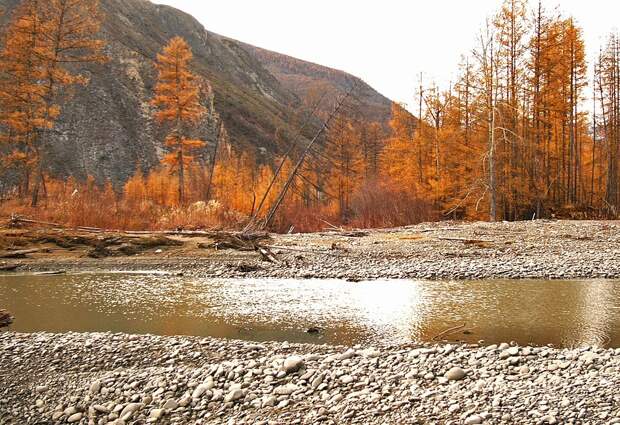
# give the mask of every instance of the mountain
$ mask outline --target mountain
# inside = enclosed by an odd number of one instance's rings
[[[260,61],[260,62],[270,73],[276,77],[282,86],[302,99],[306,97],[313,89],[326,90],[334,97],[345,93],[353,83],[357,84],[355,95],[361,102],[355,107],[367,120],[385,123],[390,119],[392,101],[382,95],[362,80],[342,71],[319,65],[243,43],[243,47]]]
[[[224,124],[232,144],[242,149],[253,149],[268,156],[279,149],[274,141],[276,132],[286,139],[297,133],[295,111],[303,104],[311,86],[321,85],[333,95],[344,91],[355,78],[345,73],[257,48],[208,31],[193,17],[172,7],[155,4],[146,0],[100,0],[104,19],[100,37],[107,42],[106,52],[110,59],[106,64],[87,64],[80,69],[90,78],[90,85],[75,88],[70,99],[63,106],[63,113],[57,125],[56,139],[48,155],[55,175],[83,178],[90,174],[99,180],[110,179],[116,183],[122,183],[133,174],[138,164],[145,170],[157,164],[163,152],[163,131],[152,119],[150,100],[155,79],[154,58],[171,37],[179,35],[187,40],[194,53],[193,71],[211,82],[214,94],[215,110]],[[363,106],[362,112],[368,119],[386,121],[389,117],[390,101],[361,81],[358,96]],[[215,117],[210,118],[197,130],[198,136],[211,143],[216,139],[218,123]],[[0,21],[5,26],[19,0],[0,0],[0,7],[6,12]]]

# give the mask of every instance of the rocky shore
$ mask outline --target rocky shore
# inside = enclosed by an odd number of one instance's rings
[[[0,331],[0,424],[16,425],[31,424],[296,424],[419,424],[614,424],[620,421],[620,349],[527,347],[505,344],[491,346],[463,345],[399,345],[343,347],[281,343],[255,343],[207,338],[141,336],[121,334],[23,334]],[[0,235],[10,242],[20,238],[20,249],[34,249],[36,254],[0,262],[1,271],[77,272],[82,271],[155,270],[207,277],[339,278],[353,280],[380,278],[470,279],[497,278],[620,278],[620,222],[537,221],[524,223],[435,223],[388,230],[364,231],[335,231],[306,235],[274,235],[269,244],[278,261],[266,262],[257,253],[199,248],[209,241],[179,236],[171,246],[149,248],[135,255],[93,259],[79,245],[61,246],[76,238],[68,232],[61,242],[36,242],[20,230],[6,230]]]
[[[332,231],[310,234],[274,235],[268,244],[276,255],[277,262],[265,262],[258,253],[229,250],[201,249],[209,241],[194,237],[177,237],[180,246],[155,247],[135,255],[93,259],[88,257],[83,249],[49,244],[42,246],[42,252],[23,259],[0,261],[0,271],[4,267],[19,271],[68,271],[155,270],[213,277],[334,278],[354,280],[382,278],[457,279],[537,279],[620,278],[620,222],[606,221],[565,221],[539,220],[530,222],[492,223],[481,222],[469,223],[452,222],[428,223],[396,229],[360,231]]]
[[[581,348],[560,350],[547,347],[522,347],[506,344],[485,347],[448,345],[364,347],[340,347],[268,343],[262,344],[205,338],[139,336],[119,334],[30,334],[0,333],[0,424],[137,424],[154,423],[177,424],[312,424],[316,423],[405,424],[431,423],[442,424],[560,424],[620,424],[620,349]]]

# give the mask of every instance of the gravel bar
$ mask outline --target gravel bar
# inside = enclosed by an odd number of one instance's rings
[[[473,223],[451,222],[429,223],[394,229],[353,232],[328,232],[309,234],[275,235],[270,243],[279,261],[274,263],[263,261],[257,253],[230,250],[208,251],[197,249],[195,240],[185,239],[185,246],[178,249],[129,257],[93,259],[56,249],[37,258],[11,261],[21,271],[89,271],[93,272],[147,270],[174,272],[202,277],[241,278],[336,278],[354,280],[389,278],[432,279],[563,279],[597,278],[620,279],[620,221],[573,221],[537,220],[528,222]]]
[[[255,343],[208,338],[141,336],[109,333],[23,334],[0,332],[0,424],[224,424],[343,424],[484,424],[609,424],[620,423],[620,349],[527,347],[505,344],[486,347],[471,345],[401,345],[342,347],[280,343]],[[124,258],[91,259],[53,249],[51,255],[13,261],[20,271],[72,271],[157,270],[205,277],[338,278],[352,280],[386,278],[457,279],[543,279],[620,278],[620,222],[588,222],[543,220],[517,223],[428,223],[398,229],[275,236],[271,244],[279,262],[263,262],[257,254],[232,251],[198,252],[190,239],[178,250]]]
[[[177,424],[340,424],[344,423],[361,424],[515,424],[620,424],[620,349],[581,348],[560,350],[548,347],[522,347],[506,344],[483,347],[472,345],[411,345],[376,347],[343,347],[271,343],[262,344],[209,338],[141,336],[103,333],[81,334],[20,334],[4,332],[0,337],[0,424],[137,424],[154,423]]]

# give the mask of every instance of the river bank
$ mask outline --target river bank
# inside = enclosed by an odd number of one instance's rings
[[[537,424],[570,423],[620,423],[620,349],[581,348],[560,350],[547,347],[521,347],[505,344],[482,347],[474,345],[401,345],[354,348],[280,343],[256,343],[206,338],[140,336],[121,334],[26,334],[0,333],[0,422],[5,424],[68,423],[124,424],[129,423],[231,423],[242,424],[349,423],[406,424],[429,423],[456,424],[503,423]]]
[[[206,237],[175,235],[158,242],[150,238],[136,246],[125,243],[120,235],[115,233],[91,234],[75,231],[39,229],[5,229],[0,232],[0,240],[4,239],[6,249],[37,250],[23,258],[0,260],[0,270],[47,272],[66,271],[154,270],[208,277],[334,278],[357,280],[381,278],[442,279],[541,279],[620,278],[620,223],[604,221],[542,221],[503,223],[429,223],[395,229],[359,231],[332,231],[310,234],[273,235],[265,244],[275,253],[275,262],[265,261],[259,253],[216,248],[213,241]],[[93,253],[93,240],[118,240],[118,246],[107,256]]]
[[[27,334],[3,332],[0,337],[0,424],[77,423],[81,424],[184,423],[286,424],[343,423],[377,424],[580,423],[620,423],[620,349],[531,347],[502,344],[488,346],[468,345],[404,344],[345,347],[339,346],[244,342],[226,339],[97,333]],[[434,223],[389,230],[335,231],[305,235],[274,235],[267,242],[276,259],[268,262],[259,253],[216,248],[208,237],[169,235],[163,240],[148,236],[129,236],[116,233],[93,234],[77,231],[21,228],[0,230],[0,253],[27,252],[0,260],[2,272],[104,272],[118,270],[148,270],[202,277],[338,278],[354,281],[377,278],[444,279],[565,279],[620,278],[620,223],[614,222],[539,221],[523,223]],[[111,249],[101,250],[96,241],[113,241]]]

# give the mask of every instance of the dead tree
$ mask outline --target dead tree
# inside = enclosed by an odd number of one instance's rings
[[[298,175],[308,155],[314,146],[328,128],[330,123],[334,119],[358,85],[355,81],[348,91],[337,101],[336,105],[331,113],[304,149],[282,189],[279,193],[274,204],[270,209],[265,219],[261,223],[257,223],[257,218],[274,186],[277,179],[280,174],[287,159],[290,155],[295,147],[295,141],[285,155],[260,202],[259,206],[253,214],[248,225],[244,228],[244,233],[253,231],[257,226],[262,230],[270,224],[286,196],[293,182]],[[313,112],[307,120],[302,129],[310,122],[312,117],[318,110],[324,95],[315,106]]]
[[[342,96],[329,116],[325,121],[312,140],[308,144],[299,159],[288,178],[284,186],[280,192],[275,203],[271,208],[266,218],[261,227],[264,228],[270,224],[287,194],[292,184],[304,163],[307,156],[315,144],[328,128],[330,123],[337,115],[340,110],[356,88],[358,83],[353,83],[350,89]]]
[[[312,111],[303,124],[294,140],[282,159],[271,180],[257,208],[252,215],[249,223],[244,230],[248,230],[253,226],[254,222],[262,210],[269,194],[283,169],[286,162],[290,157],[297,144],[299,138],[301,137],[302,133],[315,115],[319,109],[322,102],[326,95],[326,93],[324,93],[315,105]]]

